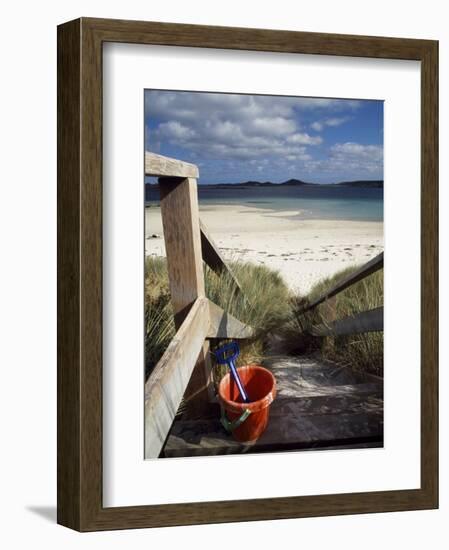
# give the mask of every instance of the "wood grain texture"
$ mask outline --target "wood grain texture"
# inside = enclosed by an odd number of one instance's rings
[[[80,475],[80,498],[82,504],[80,518],[81,530],[85,527],[98,512],[99,506],[102,501],[102,462],[102,437],[103,429],[101,408],[103,348],[102,333],[103,314],[102,261],[103,256],[102,223],[103,196],[102,191],[102,125],[92,121],[101,119],[102,107],[102,89],[100,85],[102,70],[102,44],[96,40],[95,33],[86,30],[81,20],[81,67],[80,84],[81,94],[80,133],[81,165],[80,192],[80,260],[80,302],[81,310],[80,327],[80,401],[81,436],[80,447],[81,462]],[[98,446],[93,445],[93,441],[100,441]]]
[[[152,372],[145,385],[145,458],[157,458],[164,444],[180,404],[205,338],[209,328],[209,304],[207,299],[199,297],[194,303],[173,339]]]
[[[216,400],[212,374],[213,364],[211,360],[210,344],[209,340],[205,340],[201,350],[196,364],[191,376],[183,397],[185,405],[185,409],[190,414],[194,415],[203,414],[209,408],[209,404]]]
[[[202,256],[204,261],[215,273],[220,274],[227,272],[234,282],[237,293],[244,294],[236,277],[222,255],[207,229],[204,223],[200,220],[201,243],[202,249]]]
[[[254,337],[254,329],[250,326],[243,323],[224,310],[213,302],[209,300],[209,304],[210,326],[208,331],[207,338],[228,339],[246,339]]]
[[[196,180],[192,178],[166,178],[163,185],[160,185],[160,203],[167,259],[167,265],[170,287],[171,300],[175,316],[175,326],[179,328],[192,303],[200,296],[204,296],[204,277],[202,260],[198,205],[197,188]]]
[[[276,356],[262,363],[274,374],[276,382],[276,397],[270,406],[268,427],[256,443],[244,445],[238,442],[221,426],[219,405],[210,408],[208,414],[193,418],[183,416],[175,421],[163,451],[163,457],[206,456],[221,454],[258,453],[317,448],[339,448],[343,446],[363,447],[367,444],[381,446],[383,442],[383,379],[360,373],[356,373],[349,369],[312,356],[282,357]]]
[[[279,30],[181,24],[141,21],[116,20],[91,18],[82,18],[83,27],[95,33],[100,40],[117,42],[195,47],[309,54],[398,59],[412,59],[421,60],[435,42],[429,40],[353,35],[343,35],[328,33],[317,33]]]
[[[145,152],[145,176],[154,176],[161,177],[165,176],[170,177],[195,178],[199,178],[199,171],[197,166],[183,161],[149,152]]]
[[[438,42],[433,41],[425,51],[421,64],[421,253],[421,423],[421,490],[429,495],[434,507],[438,507],[438,303],[438,141]]]
[[[58,132],[57,201],[57,225],[58,237],[57,260],[58,269],[57,292],[58,297],[57,320],[58,341],[57,350],[58,367],[57,372],[57,433],[58,449],[57,472],[57,521],[75,529],[80,529],[81,502],[79,489],[81,460],[79,449],[81,439],[80,406],[80,259],[79,253],[80,241],[80,125],[80,101],[79,74],[81,62],[80,21],[74,21],[58,29],[58,92],[57,115]]]
[[[383,307],[379,307],[371,310],[367,310],[352,316],[349,316],[332,322],[328,322],[311,328],[310,333],[315,336],[337,336],[358,334],[368,332],[374,332],[383,331]]]
[[[203,296],[205,292],[199,220],[197,183],[195,178],[159,178],[160,199],[163,228],[167,259],[167,265],[170,287],[171,301],[173,308],[176,328],[180,327],[192,304],[198,297]],[[211,385],[211,371],[212,367],[209,355],[209,342],[205,342],[198,357],[198,361],[186,390],[185,400],[198,409],[206,408],[210,400],[210,393],[207,388]]]
[[[326,414],[309,417],[298,412],[295,407],[299,401],[295,400],[285,403],[285,410],[275,415],[270,414],[269,427],[254,445],[241,445],[229,435],[225,434],[218,415],[215,419],[187,420],[176,424],[164,449],[164,457],[180,457],[277,452],[310,449],[329,448],[352,444],[353,448],[368,442],[382,446],[382,435],[383,429],[382,414],[364,413],[347,413],[339,411],[335,415]]]
[[[58,292],[58,522],[81,531],[260,520],[436,508],[438,504],[438,209],[438,45],[436,41],[187,25],[134,21],[118,21],[83,18],[58,27],[58,263],[59,269]],[[196,502],[181,504],[103,508],[102,499],[102,239],[101,223],[102,201],[102,45],[105,40],[112,42],[171,45],[228,49],[417,60],[421,61],[422,121],[422,215],[421,310],[422,314],[421,401],[421,489],[255,499],[220,502]]]

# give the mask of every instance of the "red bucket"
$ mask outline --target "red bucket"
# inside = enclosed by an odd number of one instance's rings
[[[230,431],[236,440],[243,443],[253,443],[258,439],[267,427],[269,416],[269,407],[276,395],[276,383],[273,374],[268,370],[258,365],[250,364],[237,369],[240,378],[249,398],[249,403],[243,402],[236,383],[229,373],[224,376],[219,385],[219,400],[222,407],[222,422],[225,428]]]

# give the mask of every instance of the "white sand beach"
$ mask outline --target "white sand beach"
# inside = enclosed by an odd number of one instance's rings
[[[363,264],[384,250],[383,222],[359,221],[297,219],[300,212],[290,211],[283,212],[241,205],[200,205],[200,217],[223,255],[226,259],[239,260],[265,265],[280,272],[291,289],[305,295],[316,282],[349,266]],[[146,255],[165,256],[160,207],[147,207],[145,214],[146,235],[145,242]]]

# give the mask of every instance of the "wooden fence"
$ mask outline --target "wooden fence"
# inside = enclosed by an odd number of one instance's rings
[[[147,152],[145,156],[145,175],[158,177],[160,192],[160,201],[167,260],[167,265],[171,297],[175,320],[176,334],[160,360],[154,368],[145,385],[145,458],[158,457],[164,444],[182,399],[187,400],[194,395],[196,404],[207,403],[212,399],[212,385],[208,338],[244,339],[253,336],[253,329],[238,320],[205,297],[203,261],[217,273],[228,271],[235,283],[237,290],[241,292],[241,287],[210,236],[205,225],[199,220],[197,184],[198,169],[195,165]]]
[[[320,305],[328,305],[328,321],[324,323],[310,328],[308,332],[314,336],[337,336],[383,331],[383,307],[380,307],[364,311],[352,316],[346,317],[339,320],[335,320],[335,297],[340,293],[356,283],[364,279],[370,275],[383,268],[384,262],[383,252],[352,273],[342,279],[308,305],[303,308],[299,313],[300,314],[315,310]]]

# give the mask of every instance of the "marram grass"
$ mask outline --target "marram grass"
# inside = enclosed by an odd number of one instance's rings
[[[241,353],[237,364],[244,364],[262,359],[268,335],[277,330],[288,318],[289,291],[280,274],[263,266],[240,262],[230,262],[230,266],[242,289],[244,296],[238,292],[231,276],[226,272],[218,275],[205,265],[205,280],[206,296],[226,311],[244,323],[252,326],[255,332],[254,338],[241,344]],[[147,377],[162,355],[175,333],[165,258],[147,257],[145,264],[145,364]],[[211,345],[212,350],[225,341],[212,340]],[[225,369],[215,368],[214,373],[220,378]]]
[[[254,328],[255,337],[241,343],[241,353],[238,364],[261,361],[266,351],[271,335],[281,336],[287,351],[301,353],[320,352],[324,357],[357,370],[383,376],[383,332],[331,338],[314,338],[307,335],[307,327],[325,322],[327,313],[325,303],[307,314],[299,314],[300,308],[357,268],[349,268],[317,283],[306,297],[292,295],[279,273],[264,266],[237,261],[229,264],[242,289],[244,296],[238,293],[232,278],[227,271],[217,275],[205,265],[205,284],[207,297],[236,318]],[[175,333],[165,258],[147,257],[145,264],[145,368],[147,377],[164,352]],[[350,287],[336,296],[336,319],[341,318],[383,305],[383,269]],[[214,377],[216,384],[226,371],[226,367],[214,366]],[[211,340],[212,350],[225,341]]]
[[[324,279],[314,286],[311,291],[305,299],[295,297],[292,301],[291,316],[281,331],[285,341],[294,347],[294,342],[298,343],[297,349],[303,352],[320,351],[323,357],[357,370],[377,375],[383,377],[383,332],[372,332],[345,336],[329,337],[320,339],[307,336],[307,330],[312,325],[318,325],[327,321],[329,313],[328,306],[324,303],[314,310],[303,314],[299,313],[305,304],[311,302],[328,289],[332,287],[339,281],[354,271],[358,267],[352,267],[341,271],[331,277]],[[383,269],[367,277],[338,294],[335,298],[336,320],[368,310],[383,306]]]

